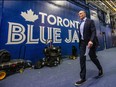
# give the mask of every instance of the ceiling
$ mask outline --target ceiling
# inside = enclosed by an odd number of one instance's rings
[[[116,0],[95,0],[97,1],[90,0],[86,0],[88,4],[89,3],[90,3],[96,6],[107,13],[108,12],[111,14],[109,15],[116,16]]]

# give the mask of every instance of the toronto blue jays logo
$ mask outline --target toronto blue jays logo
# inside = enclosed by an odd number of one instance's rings
[[[7,44],[6,42],[7,46],[9,44],[19,44],[23,43],[28,44],[37,44],[41,43],[45,44],[48,39],[52,40],[54,44],[55,43],[61,43],[63,42],[68,43],[72,43],[79,42],[77,31],[79,22],[74,20],[71,20],[67,18],[63,18],[59,16],[51,14],[48,14],[44,12],[38,12],[38,14],[36,13],[31,9],[28,10],[24,12],[21,12],[20,16],[25,20],[25,21],[26,26],[24,26],[24,24],[13,22],[9,21],[8,24],[8,35]],[[63,34],[62,31],[63,27],[67,28],[66,33],[67,31],[67,38],[66,36],[64,40],[61,36]],[[36,33],[36,37],[35,38],[35,33],[33,32],[37,31],[39,33]],[[37,25],[38,20],[39,22]],[[47,22],[47,26],[46,24]],[[36,24],[35,23],[36,21]],[[48,26],[49,25],[51,26]],[[36,29],[35,27],[36,26]],[[48,37],[45,37],[46,36]]]

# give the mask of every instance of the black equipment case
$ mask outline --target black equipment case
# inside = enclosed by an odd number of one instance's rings
[[[25,67],[25,61],[22,59],[14,59],[8,62],[5,62],[0,64],[0,80],[4,79],[5,77],[11,74],[18,72],[21,72],[19,73],[23,72],[23,70]]]

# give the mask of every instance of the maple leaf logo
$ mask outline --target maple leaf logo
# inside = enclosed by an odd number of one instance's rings
[[[27,12],[21,12],[21,16],[25,19],[25,21],[33,22],[38,19],[38,15],[34,14],[34,12],[30,9],[31,10],[27,10]]]

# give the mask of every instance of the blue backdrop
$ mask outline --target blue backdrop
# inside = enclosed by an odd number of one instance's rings
[[[77,12],[83,8],[77,6],[68,2],[68,1],[23,1],[10,1],[4,0],[3,7],[3,9],[0,8],[0,10],[3,10],[2,20],[0,32],[0,49],[6,49],[10,52],[13,59],[16,58],[20,58],[29,59],[33,61],[34,62],[44,57],[43,51],[44,47],[46,47],[47,46],[45,42],[48,39],[52,39],[53,43],[53,45],[57,46],[61,46],[62,50],[62,55],[71,55],[72,47],[72,45],[76,46],[78,50],[78,37],[77,33],[78,27],[78,21]],[[2,6],[1,3],[0,1],[0,6]],[[1,12],[0,14],[0,19],[1,17]]]
[[[104,48],[103,41],[103,37],[100,33],[101,31],[99,21],[100,20],[96,17],[98,16],[92,16],[91,14],[89,15],[89,11],[88,8],[84,7],[83,6],[66,1],[41,1],[37,0],[31,1],[25,0],[27,1],[13,1],[4,0],[0,1],[0,48],[0,49],[4,49],[8,50],[11,53],[12,59],[21,58],[28,59],[32,61],[34,63],[38,60],[44,57],[43,50],[45,47],[49,45],[50,44],[46,44],[47,39],[51,39],[54,46],[61,46],[62,50],[62,55],[71,55],[72,51],[72,47],[73,45],[77,47],[79,54],[78,43],[78,36],[77,31],[78,33],[78,27],[79,19],[77,15],[77,12],[82,9],[88,12],[87,16],[90,16],[91,15],[91,18],[94,20],[97,28],[97,34],[100,42],[100,46],[99,50],[105,49]],[[106,41],[111,40],[111,34],[107,33],[109,39]],[[109,46],[107,47],[111,47],[112,44],[109,45],[109,42],[107,42]],[[110,32],[108,27],[106,30],[106,31]]]

